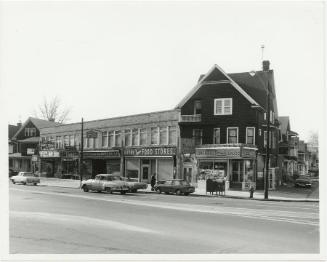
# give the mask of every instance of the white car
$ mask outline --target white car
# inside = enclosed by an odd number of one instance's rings
[[[29,183],[31,184],[38,185],[36,184],[40,183],[40,178],[36,175],[30,172],[19,172],[17,176],[13,176],[9,179],[11,180],[13,184],[18,183],[24,184],[25,185]]]
[[[90,190],[99,192],[104,191],[108,193],[116,192],[120,192],[122,194],[126,194],[124,193],[129,192],[130,189],[127,183],[121,179],[121,177],[117,175],[105,174],[99,174],[95,176],[95,179],[89,179],[85,181],[82,181],[82,185],[81,188],[84,192],[88,192]]]

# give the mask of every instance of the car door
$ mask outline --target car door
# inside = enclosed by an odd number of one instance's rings
[[[172,186],[172,181],[166,181],[164,184],[164,190],[161,191],[166,192],[168,193],[171,192]]]
[[[92,180],[91,185],[91,189],[94,190],[99,190],[99,184],[102,177],[103,176],[96,176],[94,180]]]

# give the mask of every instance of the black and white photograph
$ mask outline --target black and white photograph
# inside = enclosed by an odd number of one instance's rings
[[[0,1],[0,75],[1,149],[0,167],[1,219],[1,261],[222,261],[235,260],[258,261],[326,261],[326,164],[326,137],[326,1],[47,1]]]

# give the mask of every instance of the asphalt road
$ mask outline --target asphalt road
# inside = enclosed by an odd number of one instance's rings
[[[37,186],[10,185],[10,254],[68,254],[72,253],[105,254],[204,254],[244,254],[253,253],[262,254],[279,253],[283,254],[288,253],[319,253],[319,203],[278,202],[201,197],[149,194],[130,194],[124,195],[100,193],[84,193],[77,189]]]

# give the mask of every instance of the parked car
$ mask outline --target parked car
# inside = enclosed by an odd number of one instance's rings
[[[295,180],[295,187],[311,187],[311,180],[308,178],[299,178]]]
[[[19,172],[14,170],[15,169],[9,168],[9,177],[15,176],[18,175]]]
[[[184,180],[176,179],[173,180],[159,181],[158,182],[154,187],[156,191],[160,194],[162,192],[167,193],[165,194],[174,193],[177,195],[182,195],[180,194],[188,195],[191,193],[192,193],[195,191],[195,187],[190,185],[190,183]]]
[[[82,181],[81,189],[85,192],[87,192],[90,190],[99,192],[104,191],[108,193],[119,192],[122,194],[124,194],[129,191],[129,187],[127,183],[123,181],[121,177],[117,175],[107,174],[99,174],[95,176],[95,179],[90,179]]]
[[[39,183],[40,183],[40,179],[37,175],[32,173],[33,172],[19,172],[17,176],[13,176],[9,179],[11,180],[13,184],[18,183],[24,184],[25,185],[29,183],[36,185]]]
[[[131,193],[136,193],[138,189],[147,189],[148,184],[143,182],[138,182],[138,179],[134,178],[126,177],[122,177],[122,180],[125,181],[128,185]]]

